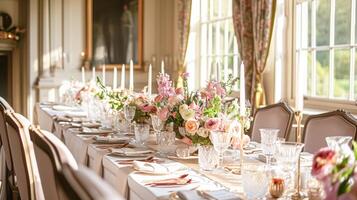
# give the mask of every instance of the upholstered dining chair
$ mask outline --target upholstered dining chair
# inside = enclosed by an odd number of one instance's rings
[[[124,200],[124,198],[117,193],[111,186],[102,179],[94,172],[88,168],[80,165],[78,170],[74,169],[68,165],[63,165],[63,174],[65,178],[64,184],[69,183],[70,187],[74,190],[79,199],[84,200],[94,200],[98,199],[105,200]]]
[[[304,141],[305,145],[303,150],[310,153],[314,153],[321,148],[327,146],[325,138],[329,136],[350,136],[354,139],[356,139],[357,131],[357,120],[350,114],[342,110],[338,110],[334,111],[321,114],[309,116],[306,120],[304,131]]]
[[[27,119],[21,115],[16,113],[6,113],[5,117],[7,124],[7,130],[14,170],[16,175],[17,185],[19,190],[20,198],[23,200],[40,200],[44,199],[37,166],[36,160],[32,143],[29,136],[29,131],[28,129],[31,123]]]
[[[260,129],[266,128],[275,129],[279,129],[278,137],[288,139],[289,134],[291,129],[294,117],[294,113],[292,109],[284,102],[280,102],[280,103],[269,105],[265,107],[257,109],[256,113],[255,113],[252,125],[251,134],[252,141],[260,142]]]
[[[13,170],[13,166],[10,147],[7,132],[7,125],[5,119],[5,113],[8,112],[14,112],[13,108],[12,108],[4,98],[0,97],[0,132],[1,158],[1,164],[0,162],[1,168],[1,182],[2,180],[1,186],[0,199],[9,199],[16,198],[16,195],[18,195],[18,191],[16,187],[15,179],[15,175]]]
[[[68,189],[62,187],[61,183],[61,179],[64,179],[61,173],[63,164],[69,165],[72,169],[78,169],[77,163],[68,149],[62,142],[62,141],[53,134],[43,130],[40,130],[34,127],[30,127],[30,136],[33,143],[40,176],[45,199],[57,200],[68,199],[77,199],[77,197],[73,191],[68,192]]]

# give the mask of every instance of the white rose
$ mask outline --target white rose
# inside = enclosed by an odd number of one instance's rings
[[[207,138],[209,135],[210,131],[202,127],[198,129],[197,134],[202,137]]]

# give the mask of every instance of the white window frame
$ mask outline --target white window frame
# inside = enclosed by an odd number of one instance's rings
[[[199,5],[199,9],[194,9],[193,12],[199,12],[199,20],[193,22],[191,18],[191,33],[195,33],[195,37],[194,46],[195,56],[194,60],[190,59],[191,58],[186,59],[186,63],[190,63],[197,66],[194,73],[196,74],[194,86],[194,88],[201,88],[206,86],[207,82],[210,78],[210,74],[213,70],[214,64],[207,65],[210,61],[210,59],[214,59],[218,56],[220,63],[220,65],[223,66],[224,80],[227,80],[229,74],[228,73],[229,66],[228,65],[228,58],[233,55],[233,66],[232,68],[233,76],[236,77],[239,75],[239,68],[240,58],[238,50],[237,43],[234,35],[232,39],[234,43],[234,52],[229,54],[228,43],[229,22],[226,20],[232,20],[232,12],[226,16],[222,16],[222,2],[233,3],[229,0],[216,0],[218,4],[219,10],[219,15],[213,18],[208,17],[213,15],[212,13],[208,14],[207,20],[202,20],[203,13],[202,12],[202,1],[208,1],[212,5],[215,0],[196,0],[192,2],[193,4],[198,3]],[[203,25],[207,25],[208,30],[206,37],[207,39],[209,34],[208,31],[213,31],[212,30],[212,26],[208,26],[208,25],[216,22],[220,22],[220,26],[225,26],[224,38],[224,49],[219,49],[220,43],[222,38],[216,37],[216,41],[207,42],[206,46],[206,50],[207,54],[203,53],[202,48],[202,29]],[[215,54],[211,54],[211,49],[214,42],[216,47]],[[239,89],[238,85],[237,83],[233,89],[234,94]],[[219,28],[216,28],[216,35],[218,35]],[[201,62],[205,59],[204,63]],[[209,11],[212,12],[212,9]]]
[[[341,109],[345,109],[354,113],[357,113],[357,101],[354,97],[355,62],[354,61],[357,44],[355,44],[355,25],[351,26],[350,44],[344,45],[334,45],[335,17],[335,0],[331,0],[330,27],[330,42],[329,46],[322,46],[316,47],[316,37],[312,37],[311,47],[297,49],[296,40],[298,36],[296,33],[296,20],[298,12],[297,7],[298,4],[307,4],[309,0],[295,0],[291,1],[285,1],[286,7],[285,11],[290,18],[288,20],[288,29],[285,34],[292,34],[292,44],[285,44],[286,49],[291,49],[291,53],[288,57],[286,63],[289,67],[290,62],[291,69],[287,72],[289,84],[287,89],[288,97],[290,102],[294,101],[295,92],[294,87],[296,83],[294,74],[297,70],[298,57],[296,55],[298,51],[311,51],[314,58],[312,64],[312,69],[316,72],[316,50],[329,50],[329,65],[330,69],[329,86],[329,97],[325,98],[313,96],[304,96],[305,102],[304,100],[305,107],[315,109],[328,110]],[[350,49],[350,85],[349,98],[348,100],[335,98],[333,97],[334,81],[334,53],[335,49],[341,49],[339,48]],[[316,1],[312,1],[313,13],[312,12],[311,34],[312,36],[316,34],[316,9],[313,8],[316,6]],[[356,14],[356,0],[351,0],[351,24],[356,24],[355,20]],[[312,79],[315,87],[312,87],[313,94],[316,94],[316,73],[313,73]]]

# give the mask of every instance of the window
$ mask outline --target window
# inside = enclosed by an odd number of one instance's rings
[[[237,42],[234,31],[232,17],[232,0],[196,0],[192,1],[191,24],[189,43],[186,58],[186,62],[188,70],[195,79],[191,79],[189,84],[191,88],[198,88],[204,86],[209,78],[216,78],[217,64],[218,62],[219,67],[220,80],[227,79],[228,75],[231,74],[237,78],[239,70],[239,60]],[[238,90],[238,84],[235,89]]]
[[[296,43],[296,69],[303,66],[307,84],[302,84],[305,88],[305,96],[353,101],[357,98],[357,58],[356,54],[357,40],[357,32],[355,27],[356,21],[356,0],[301,0],[296,2],[296,19],[295,23]]]

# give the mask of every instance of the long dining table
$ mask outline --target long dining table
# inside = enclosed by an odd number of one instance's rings
[[[244,198],[242,183],[242,176],[238,173],[218,173],[210,171],[203,171],[199,169],[197,158],[187,159],[181,159],[176,157],[162,158],[167,163],[175,165],[181,165],[188,169],[185,171],[192,180],[192,184],[184,185],[177,187],[152,187],[144,184],[151,180],[155,180],[164,178],[177,177],[179,172],[166,175],[157,175],[141,173],[136,171],[131,164],[122,164],[118,161],[118,157],[112,154],[109,148],[95,142],[92,135],[81,134],[76,130],[79,128],[59,120],[64,116],[81,117],[86,117],[86,113],[79,109],[74,111],[53,110],[52,104],[45,104],[37,103],[35,110],[38,125],[45,130],[51,132],[61,139],[71,152],[78,163],[87,166],[109,183],[122,195],[128,199],[133,200],[141,199],[144,200],[170,199],[175,192],[186,190],[193,190],[208,191],[225,189],[237,195],[237,198]],[[235,169],[239,166],[239,161],[235,159],[234,153],[224,157],[224,163],[227,169]],[[255,153],[245,157],[244,162],[254,163],[260,166],[264,164]],[[155,144],[155,136],[151,134],[145,146],[157,152],[160,147]],[[177,140],[172,147],[172,152],[177,147],[184,144]]]

